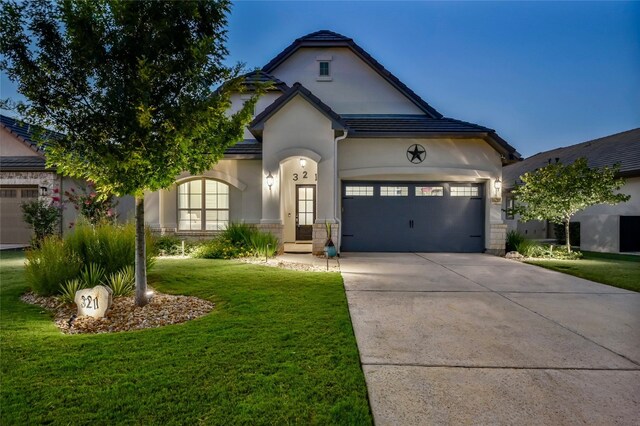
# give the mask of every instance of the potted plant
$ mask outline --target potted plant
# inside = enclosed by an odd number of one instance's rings
[[[324,251],[327,257],[330,258],[337,256],[337,250],[332,240],[331,235],[332,224],[326,220],[325,225],[327,233],[327,240],[324,247]]]

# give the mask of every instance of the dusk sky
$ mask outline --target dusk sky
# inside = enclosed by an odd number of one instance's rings
[[[331,30],[350,37],[431,105],[446,116],[476,123],[493,128],[525,157],[538,152],[640,127],[640,2],[590,2],[586,3],[516,2],[303,2],[241,1],[235,3],[230,19],[228,43],[231,62],[244,61],[248,69],[261,67],[298,37],[322,29]],[[2,97],[14,96],[15,90],[3,75],[1,82]]]

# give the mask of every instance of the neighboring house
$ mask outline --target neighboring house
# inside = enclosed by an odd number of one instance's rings
[[[256,81],[273,81],[274,87],[258,101],[253,120],[245,133],[245,140],[228,150],[224,158],[209,171],[195,177],[184,172],[169,189],[145,194],[145,218],[155,231],[188,237],[208,235],[223,229],[231,222],[251,223],[276,235],[281,243],[312,242],[313,253],[321,253],[326,239],[325,222],[333,223],[333,240],[342,251],[395,251],[504,252],[506,225],[502,218],[499,185],[503,166],[520,159],[519,154],[492,129],[443,116],[386,69],[351,39],[329,31],[319,31],[297,39],[256,73],[247,76],[246,82],[248,89]],[[247,95],[237,94],[232,97],[234,110],[240,108]]]
[[[575,215],[571,222],[580,223],[580,250],[604,252],[640,252],[640,128],[638,128],[605,137],[562,148],[539,153],[520,162],[504,167],[503,171],[504,181],[503,189],[505,193],[505,208],[511,206],[512,199],[509,194],[524,173],[543,167],[551,162],[559,161],[567,165],[581,157],[585,157],[590,167],[600,167],[620,164],[620,176],[627,178],[626,183],[621,191],[632,196],[628,202],[615,205],[594,205]],[[530,238],[544,239],[553,237],[552,225],[544,221],[519,222],[516,218],[506,218],[509,229],[516,229]]]
[[[45,158],[43,150],[37,146],[33,139],[34,128],[28,124],[7,116],[0,115],[0,244],[21,245],[29,245],[33,231],[24,222],[20,204],[42,197],[49,200],[53,197],[61,197],[65,190],[76,189],[80,186],[77,181],[57,174],[56,170],[45,166]],[[76,211],[70,206],[66,205],[63,211],[63,217],[59,227],[61,232],[68,230],[71,224],[76,221]],[[117,211],[124,220],[128,216],[128,212],[133,210],[133,202],[131,197],[124,197],[119,200]]]

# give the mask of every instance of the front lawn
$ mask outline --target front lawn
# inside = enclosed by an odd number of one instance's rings
[[[584,258],[580,260],[565,260],[543,259],[527,260],[527,263],[538,265],[543,267],[612,286],[635,291],[640,291],[640,256],[590,252],[583,252]]]
[[[192,295],[213,301],[217,306],[212,313],[197,320],[158,329],[99,335],[64,335],[54,326],[49,313],[38,307],[22,303],[17,299],[26,289],[23,278],[23,254],[2,252],[0,263],[0,327],[1,365],[0,416],[3,424],[278,424],[372,424],[367,395],[340,275],[332,273],[305,273],[237,263],[229,261],[160,259],[149,277],[150,284],[163,293]]]

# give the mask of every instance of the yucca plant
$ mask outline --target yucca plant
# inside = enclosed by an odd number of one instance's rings
[[[135,289],[135,271],[133,267],[129,265],[117,272],[109,275],[106,280],[107,285],[111,288],[114,297],[130,296]]]
[[[59,297],[59,301],[63,304],[71,304],[75,302],[75,296],[76,292],[87,287],[83,283],[80,279],[75,278],[67,281],[61,286],[61,293]]]
[[[96,286],[101,285],[104,279],[105,275],[105,269],[98,264],[94,263],[90,263],[81,271],[80,275],[80,279],[84,284],[88,288]]]

